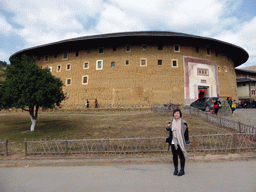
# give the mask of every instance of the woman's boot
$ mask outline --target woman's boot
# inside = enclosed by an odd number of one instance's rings
[[[174,168],[174,172],[173,175],[177,175],[178,173],[178,157],[173,157]]]
[[[185,169],[185,159],[180,160],[181,162],[181,169],[177,176],[181,176],[185,174],[184,167]]]

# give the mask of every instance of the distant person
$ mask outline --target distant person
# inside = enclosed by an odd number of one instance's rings
[[[166,129],[169,131],[169,138],[165,141],[168,142],[171,147],[172,152],[173,156],[174,170],[174,175],[181,176],[185,174],[185,157],[187,156],[186,145],[190,143],[189,140],[188,127],[186,121],[181,118],[182,117],[182,113],[180,109],[175,109],[173,112],[173,117],[174,117],[169,123]],[[181,167],[180,172],[178,172],[178,157],[179,155]]]
[[[245,103],[243,99],[242,98],[241,103],[242,108],[244,108],[244,103]]]
[[[86,105],[85,103],[87,109],[88,107],[89,109],[89,101],[90,100],[86,99]]]
[[[95,104],[95,108],[98,108],[98,102],[96,98],[94,104]]]
[[[220,107],[221,109],[221,103],[219,97],[214,103],[214,113],[216,116],[219,110]]]
[[[235,99],[232,103],[231,109],[232,111],[232,116],[234,116],[234,112],[236,109],[236,101]]]
[[[228,97],[227,96],[227,100],[230,107],[232,110],[232,103],[233,103],[231,99]]]

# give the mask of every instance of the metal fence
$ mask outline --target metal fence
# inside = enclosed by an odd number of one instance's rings
[[[4,155],[8,156],[8,140],[6,139],[3,141],[0,140],[0,155]]]
[[[68,140],[69,139],[62,140],[28,141],[24,140],[25,146],[25,153],[28,154],[95,154],[121,154],[142,153],[167,152],[168,145],[165,141],[166,137],[152,137],[150,138],[141,138],[99,139],[90,139]],[[228,134],[218,134],[200,135],[190,136],[191,144],[186,147],[189,153],[199,152],[218,151],[224,151],[248,149],[256,149],[256,143],[253,134],[243,133],[230,133]]]
[[[249,125],[244,124],[239,121],[230,120],[213,114],[208,113],[192,107],[190,107],[190,114],[192,114],[198,116],[203,119],[209,122],[213,123],[218,126],[223,128],[227,128],[240,133],[246,133],[253,134],[256,138],[256,127]]]

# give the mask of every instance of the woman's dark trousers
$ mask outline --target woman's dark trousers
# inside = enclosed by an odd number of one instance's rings
[[[175,168],[174,172],[174,176],[175,175],[181,176],[185,174],[184,170],[185,166],[185,158],[183,153],[179,145],[178,144],[178,148],[176,151],[174,144],[171,145],[171,147],[173,156],[174,170]],[[181,167],[180,171],[178,174],[178,155],[180,159]]]

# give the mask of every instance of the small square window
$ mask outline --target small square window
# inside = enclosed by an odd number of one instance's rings
[[[129,60],[126,60],[125,63],[125,65],[129,65]]]
[[[71,79],[67,79],[66,82],[67,85],[71,85]]]
[[[158,50],[163,50],[163,45],[158,45]]]
[[[172,67],[178,67],[178,61],[176,60],[172,60]]]
[[[52,72],[52,67],[48,67],[48,69],[50,72],[51,74]]]
[[[57,72],[61,72],[61,65],[58,65],[57,68]]]
[[[228,67],[224,66],[224,71],[227,72],[227,68]]]
[[[70,70],[71,68],[71,64],[67,64],[67,70]]]
[[[220,71],[221,73],[221,67],[219,66],[217,68],[219,73]]]
[[[126,51],[129,52],[131,52],[131,46],[129,45],[126,46]]]
[[[89,68],[89,64],[90,63],[86,62],[84,64],[84,69],[88,69]]]
[[[206,47],[206,51],[207,55],[210,55],[210,47]]]
[[[162,60],[158,60],[158,65],[162,65]]]
[[[47,54],[45,57],[45,61],[48,61],[49,60],[49,56]]]
[[[103,60],[97,60],[96,65],[96,70],[102,70],[103,68]]]
[[[180,52],[180,46],[178,45],[174,45],[174,52]]]
[[[63,59],[67,59],[68,57],[68,53],[66,52],[64,52],[63,57]]]
[[[147,46],[145,45],[143,45],[143,51],[146,51],[147,50]]]
[[[141,60],[140,64],[141,62],[140,66],[147,66],[147,60],[145,59],[141,59]]]
[[[103,47],[99,48],[99,53],[103,53],[103,48],[101,48]]]
[[[82,83],[83,85],[88,84],[88,75],[84,76],[82,76]]]
[[[115,62],[111,62],[111,67],[115,67]]]

